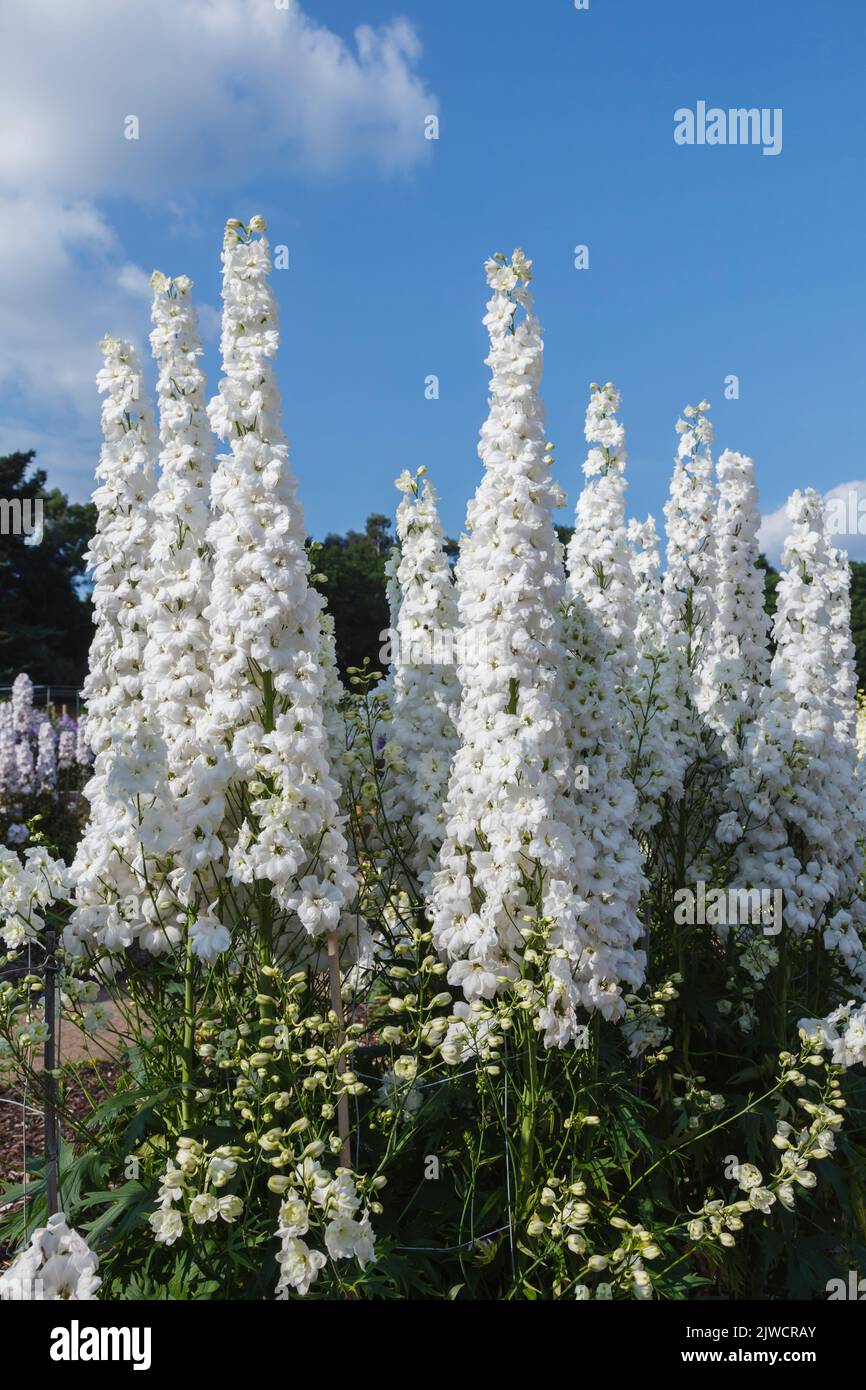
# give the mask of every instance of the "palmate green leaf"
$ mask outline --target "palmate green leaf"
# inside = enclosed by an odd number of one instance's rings
[[[80,1207],[82,1212],[107,1203],[107,1208],[97,1219],[86,1224],[90,1244],[98,1245],[100,1238],[125,1217],[136,1219],[146,1206],[153,1208],[153,1192],[138,1181],[128,1181],[121,1187],[91,1194],[81,1200]],[[129,1219],[114,1234],[114,1239],[118,1240],[127,1232],[131,1223]]]

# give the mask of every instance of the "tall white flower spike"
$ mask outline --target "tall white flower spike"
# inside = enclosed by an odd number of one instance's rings
[[[266,932],[273,930],[285,944],[334,932],[355,889],[338,803],[340,790],[330,768],[323,706],[326,678],[321,659],[321,599],[310,583],[303,516],[279,418],[279,397],[272,364],[278,345],[277,310],[269,283],[270,257],[262,220],[254,217],[247,228],[233,220],[227,225],[223,253],[222,382],[209,408],[210,424],[231,449],[219,458],[211,492],[215,517],[207,536],[215,558],[211,602],[205,614],[211,633],[212,682],[201,727],[210,773],[210,832],[217,834],[229,797],[239,810],[237,836],[228,856],[227,873],[235,884],[259,885],[260,916]]]
[[[391,698],[393,717],[391,736],[399,752],[401,771],[397,773],[393,814],[408,817],[415,836],[412,854],[416,870],[424,874],[444,835],[443,805],[451,762],[457,745],[456,722],[460,693],[456,670],[458,633],[457,598],[432,485],[421,470],[414,478],[406,470],[396,482],[403,496],[397,510],[398,550],[393,577],[398,604],[392,633]]]
[[[492,294],[485,322],[490,334],[490,412],[481,434],[480,454],[486,470],[470,508],[457,571],[461,632],[459,746],[452,765],[445,807],[446,832],[428,901],[436,944],[451,963],[448,978],[469,1000],[489,999],[521,977],[546,1044],[562,1046],[580,1036],[579,1009],[599,1009],[611,1016],[621,1011],[615,955],[597,933],[597,917],[584,894],[595,868],[595,849],[582,827],[572,678],[563,627],[564,578],[552,514],[563,498],[551,478],[540,395],[543,343],[528,288],[532,266],[518,250],[509,262],[497,256],[486,267]],[[546,942],[541,963],[524,959],[526,929],[539,931]]]
[[[101,345],[105,363],[96,380],[105,397],[102,409],[103,445],[97,470],[97,528],[87,556],[92,577],[95,631],[83,693],[87,704],[87,735],[94,757],[94,772],[84,791],[90,803],[89,819],[73,863],[76,906],[63,937],[70,953],[100,947],[112,952],[129,946],[143,928],[139,873],[145,853],[167,853],[174,829],[158,808],[144,826],[137,823],[134,799],[138,788],[136,777],[150,758],[161,756],[158,733],[148,718],[143,692],[147,637],[144,599],[150,578],[149,554],[151,537],[150,503],[154,493],[155,431],[137,354],[131,344],[108,336]]]
[[[695,700],[704,720],[719,734],[724,752],[733,761],[738,758],[745,731],[756,713],[759,695],[769,676],[769,621],[764,600],[764,571],[758,568],[760,520],[752,459],[726,449],[717,461],[718,495],[715,530],[716,574],[714,614],[706,658],[702,666]]]

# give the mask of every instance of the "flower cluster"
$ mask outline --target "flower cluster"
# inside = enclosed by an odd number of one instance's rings
[[[280,1249],[277,1257],[280,1273],[276,1288],[278,1296],[286,1296],[289,1289],[305,1297],[329,1258],[334,1262],[354,1258],[362,1269],[376,1258],[375,1247],[376,1239],[370,1223],[370,1211],[363,1207],[354,1176],[350,1170],[340,1167],[333,1176],[323,1168],[316,1158],[307,1157],[288,1175],[279,1189],[282,1193],[277,1232],[280,1240]],[[315,1232],[324,1246],[324,1250],[311,1247],[310,1239]]]
[[[232,1225],[242,1215],[244,1204],[238,1195],[222,1191],[236,1175],[244,1152],[233,1146],[224,1145],[212,1149],[188,1137],[178,1139],[174,1163],[167,1166],[160,1183],[158,1208],[149,1218],[154,1238],[159,1243],[171,1245],[183,1235],[187,1225],[202,1226],[218,1220]]]
[[[646,1055],[648,1062],[664,1061],[672,1050],[667,1044],[672,1031],[666,1020],[666,1006],[679,997],[677,985],[681,983],[681,977],[675,976],[658,988],[649,992],[645,1000],[635,996],[626,996],[627,1009],[621,1026],[622,1032],[628,1043],[629,1054],[633,1059]]]
[[[845,1068],[860,1064],[866,1064],[866,1004],[857,1005],[853,1000],[832,1011],[824,1020],[801,1020],[800,1027],[803,1036],[815,1042],[830,1053],[833,1064]]]
[[[635,642],[636,658],[632,696],[623,708],[630,757],[628,773],[635,786],[639,800],[635,829],[647,833],[659,820],[666,797],[675,802],[682,796],[686,757],[679,730],[685,718],[678,648],[669,646],[669,636],[664,623],[658,535],[652,515],[642,523],[632,520],[628,526],[629,553],[634,585],[636,613]]]
[[[392,815],[408,817],[414,832],[413,860],[419,871],[425,872],[444,835],[443,801],[451,762],[457,743],[455,724],[460,695],[456,672],[457,601],[437,510],[435,491],[421,469],[414,478],[406,470],[396,482],[403,496],[397,510],[397,533],[399,548],[392,560],[396,611],[391,640],[390,694],[393,717],[392,737],[400,758]]]
[[[23,862],[17,853],[0,847],[0,938],[8,950],[19,951],[27,942],[39,940],[45,927],[44,913],[49,904],[67,898],[70,887],[70,875],[65,866],[54,858],[42,847],[30,847],[24,851]]]
[[[712,624],[695,700],[704,718],[719,736],[726,755],[734,760],[739,754],[745,730],[756,715],[759,691],[766,684],[769,673],[769,621],[764,600],[763,571],[758,567],[759,554],[758,533],[760,521],[752,460],[739,453],[725,449],[717,463],[718,495],[715,531],[716,569],[715,600]]]
[[[0,1276],[0,1300],[95,1301],[102,1280],[98,1277],[98,1258],[78,1233],[69,1227],[63,1212],[59,1212],[49,1218],[47,1225],[38,1229],[33,1235],[28,1246]]]
[[[572,678],[561,606],[566,595],[552,513],[562,497],[550,478],[551,453],[545,443],[544,410],[539,393],[543,354],[540,326],[532,313],[529,264],[518,250],[509,263],[503,256],[487,263],[488,281],[493,291],[485,321],[490,335],[491,409],[480,438],[485,474],[471,506],[457,570],[459,622],[474,638],[461,646],[459,736],[444,807],[446,831],[429,899],[435,943],[451,962],[448,978],[468,999],[490,999],[522,977],[528,964],[538,961],[535,1012],[549,1045],[562,1046],[579,1036],[578,1009],[619,1012],[619,980],[640,983],[643,962],[633,946],[640,929],[633,917],[636,890],[639,897],[639,854],[627,842],[631,791],[617,774],[621,752],[611,744],[610,705],[597,733],[582,704],[585,685],[602,689],[601,653],[584,622],[581,678]],[[607,811],[620,823],[623,881],[606,880],[597,845],[587,833],[588,809],[581,805],[577,764],[584,748],[600,772],[612,757],[613,785],[592,787],[595,802],[608,796]],[[540,932],[547,940],[543,955],[527,952],[527,938]],[[605,891],[622,895],[622,906],[608,913]],[[583,887],[594,871],[597,875],[595,894]]]
[[[224,805],[233,785],[245,784],[249,807],[228,855],[227,874],[235,885],[269,884],[272,901],[309,938],[335,931],[355,890],[339,808],[340,790],[328,764],[328,739],[323,712],[325,676],[321,663],[321,600],[310,584],[303,517],[279,419],[279,398],[272,363],[278,344],[276,303],[268,282],[270,259],[261,219],[255,218],[246,229],[234,220],[227,225],[223,254],[223,381],[209,408],[211,426],[232,451],[219,457],[212,487],[214,518],[207,534],[214,558],[210,600],[204,614],[210,629],[211,682],[200,727],[211,795],[204,829],[213,836],[220,831]],[[292,926],[288,922],[282,932],[291,940]]]
[[[102,408],[103,446],[97,468],[97,528],[87,559],[93,578],[94,633],[84,691],[88,709],[88,734],[95,758],[94,773],[84,790],[90,805],[88,824],[73,861],[76,907],[64,937],[68,952],[82,954],[96,943],[111,950],[129,945],[142,929],[141,914],[133,902],[142,880],[146,855],[170,842],[172,832],[161,825],[160,811],[139,817],[133,775],[157,735],[146,721],[142,697],[147,631],[141,603],[149,581],[150,520],[148,507],[155,488],[154,463],[155,429],[150,405],[143,389],[141,366],[132,344],[109,336],[101,344],[104,362],[96,383],[105,396]],[[156,933],[151,944],[159,950],[163,937]]]
[[[210,638],[204,612],[210,593],[211,558],[204,540],[210,519],[210,489],[214,451],[206,410],[206,379],[199,362],[203,350],[191,296],[192,282],[184,276],[173,279],[154,272],[151,345],[157,362],[160,434],[159,477],[152,503],[153,533],[150,554],[151,574],[144,600],[148,637],[145,653],[144,701],[159,730],[162,758],[152,760],[149,771],[155,783],[152,795],[158,797],[160,780],[171,779],[173,821],[177,829],[172,861],[184,870],[184,900],[191,899],[191,877],[219,852],[202,827],[209,803],[209,780],[201,759],[197,734],[210,678]]]
[[[29,821],[55,805],[59,814],[75,819],[78,810],[79,790],[91,757],[82,720],[76,721],[64,709],[58,717],[52,706],[41,710],[35,707],[33,685],[26,673],[20,673],[14,681],[10,700],[0,703],[0,840],[10,844],[25,844],[30,838]]]
[[[793,495],[788,506],[793,527],[785,545],[773,632],[775,647],[768,684],[759,688],[756,717],[746,733],[742,763],[731,775],[753,821],[739,854],[738,870],[743,881],[783,890],[785,925],[798,934],[819,926],[827,948],[838,951],[853,979],[866,981],[866,959],[859,933],[866,920],[860,885],[860,866],[857,842],[862,809],[855,736],[855,697],[846,560],[830,547],[820,494],[811,490]]]

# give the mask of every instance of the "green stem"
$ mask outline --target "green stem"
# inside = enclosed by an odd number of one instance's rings
[[[187,1134],[191,1128],[192,1116],[192,1083],[194,1056],[195,998],[194,992],[195,970],[195,957],[192,951],[191,936],[188,930],[184,966],[184,1018],[183,1041],[181,1056],[181,1076],[182,1084],[181,1107],[181,1122],[183,1134]]]

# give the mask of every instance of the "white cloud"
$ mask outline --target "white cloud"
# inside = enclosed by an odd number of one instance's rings
[[[416,71],[421,49],[413,28],[401,19],[377,29],[362,25],[351,44],[307,16],[296,0],[279,10],[273,0],[75,0],[27,0],[26,4],[0,6],[0,44],[3,105],[0,140],[0,383],[6,399],[4,441],[23,449],[39,441],[40,463],[51,464],[50,482],[69,479],[70,466],[79,459],[77,496],[89,491],[95,449],[81,442],[99,418],[94,379],[99,363],[97,343],[106,331],[132,338],[145,352],[150,271],[129,261],[109,220],[106,199],[157,204],[170,212],[204,192],[213,194],[296,170],[329,176],[344,170],[390,174],[407,169],[430,153],[423,117],[439,108]],[[218,334],[218,311],[206,304],[198,306],[205,336]],[[124,139],[124,120],[138,117],[140,139]],[[227,209],[242,216],[256,208]]]
[[[149,304],[153,296],[151,285],[151,278],[145,270],[132,263],[123,264],[117,274],[117,284],[119,288],[134,297],[143,300]]]
[[[0,8],[0,51],[6,55],[3,74],[3,120],[0,126],[0,187],[49,189],[78,198],[123,197],[153,199],[199,188],[231,187],[238,181],[300,168],[329,174],[361,164],[387,172],[409,168],[431,151],[424,137],[424,117],[438,108],[415,70],[421,48],[413,27],[401,19],[379,28],[359,27],[352,45],[310,18],[294,0],[281,10],[270,0],[86,0],[60,6],[56,0],[29,0]],[[124,138],[124,121],[130,115],[139,119],[139,139]]]
[[[109,327],[123,336],[141,337],[142,317],[132,287],[134,267],[123,267],[114,233],[102,214],[90,203],[61,200],[49,195],[31,194],[0,199],[0,331],[0,386],[13,397],[18,413],[31,407],[40,426],[46,413],[66,409],[94,418],[94,377],[99,364],[98,342]]]
[[[866,561],[866,480],[854,480],[836,485],[824,494],[828,523],[835,545],[846,550],[852,560]],[[791,528],[786,503],[775,511],[762,517],[759,538],[760,547],[772,564],[779,566],[783,544]]]

